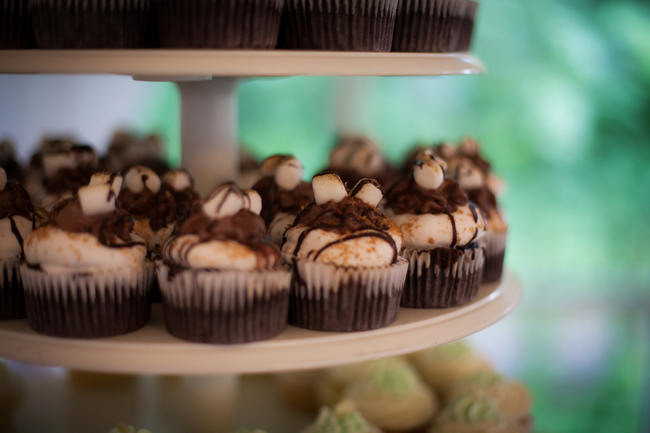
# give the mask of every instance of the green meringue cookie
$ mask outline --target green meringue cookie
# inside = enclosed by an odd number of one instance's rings
[[[341,402],[333,409],[326,407],[322,407],[315,422],[304,429],[301,433],[382,433],[379,429],[364,419],[352,402],[346,400]]]

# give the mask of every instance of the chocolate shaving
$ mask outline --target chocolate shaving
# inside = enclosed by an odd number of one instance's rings
[[[310,183],[306,182],[300,182],[297,187],[290,191],[282,188],[277,185],[273,177],[269,176],[259,180],[253,187],[260,195],[262,199],[262,209],[260,214],[268,226],[277,214],[281,212],[294,215],[298,214],[306,205],[314,200],[313,192]]]

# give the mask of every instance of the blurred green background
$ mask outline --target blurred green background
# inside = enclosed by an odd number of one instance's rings
[[[477,136],[496,170],[508,182],[503,204],[511,223],[507,263],[524,283],[524,302],[510,318],[473,338],[475,344],[498,360],[505,370],[525,380],[534,391],[537,432],[648,432],[649,390],[650,218],[650,3],[646,1],[545,0],[541,1],[484,0],[481,5],[473,50],[486,65],[488,73],[478,76],[439,78],[382,78],[348,79],[308,77],[243,81],[239,88],[239,128],[241,141],[259,158],[278,152],[293,152],[303,161],[309,175],[323,165],[340,123],[339,112],[357,114],[350,125],[376,139],[395,163],[417,141],[455,140],[467,134]],[[162,103],[157,124],[174,143],[179,139],[174,104]],[[348,97],[346,90],[356,86],[364,98]],[[179,98],[171,87],[159,97],[169,99]],[[179,158],[172,144],[172,158]]]

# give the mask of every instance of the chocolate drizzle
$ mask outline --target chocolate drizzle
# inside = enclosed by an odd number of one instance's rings
[[[21,253],[21,257],[24,257],[24,241],[20,232],[14,220],[13,216],[10,216],[9,218],[11,230],[16,239],[20,247]]]
[[[51,224],[65,231],[77,233],[89,233],[96,237],[100,243],[106,246],[120,248],[143,244],[138,242],[134,242],[131,236],[133,229],[133,218],[125,211],[119,208],[112,212],[90,216],[84,214],[77,198],[62,200],[56,205],[51,214],[50,224]]]
[[[314,200],[313,192],[310,183],[306,182],[301,182],[292,190],[286,190],[278,186],[272,176],[268,176],[259,180],[253,187],[260,195],[262,199],[262,209],[260,214],[268,226],[274,218],[279,212],[295,215],[299,213],[306,205]]]
[[[445,213],[449,218],[451,224],[452,230],[452,240],[450,246],[452,248],[456,246],[458,240],[458,236],[455,219],[453,215],[449,212],[445,212]]]
[[[467,204],[468,200],[467,195],[456,182],[450,179],[445,179],[438,189],[426,189],[419,186],[414,180],[412,174],[403,178],[392,186],[387,192],[385,196],[387,207],[390,207],[396,214],[422,214],[429,213],[433,214],[448,213],[454,213],[458,208]]]
[[[493,214],[491,213],[497,211],[497,206],[496,197],[492,191],[486,186],[478,188],[465,190],[470,200],[473,201],[488,218]]]
[[[118,207],[125,210],[136,218],[147,218],[150,226],[152,230],[156,231],[164,228],[176,221],[177,212],[175,200],[168,188],[161,188],[159,192],[155,194],[145,187],[140,193],[134,193],[126,189],[121,192],[118,201]]]
[[[201,210],[201,200],[198,193],[190,187],[184,189],[179,191],[174,189],[165,183],[162,188],[168,191],[174,199],[175,217],[177,222],[182,222],[190,215]]]
[[[6,183],[5,188],[0,193],[0,219],[6,218],[12,216],[20,216],[33,221],[34,211],[32,203],[27,192],[20,184],[11,181]]]

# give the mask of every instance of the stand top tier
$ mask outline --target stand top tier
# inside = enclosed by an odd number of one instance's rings
[[[484,72],[484,66],[477,58],[468,53],[393,53],[275,50],[184,50],[149,49],[145,50],[0,50],[0,73],[98,74],[120,74],[146,78],[150,77],[174,81],[190,79],[217,77],[261,77],[307,75],[352,76],[432,76],[478,74]]]

